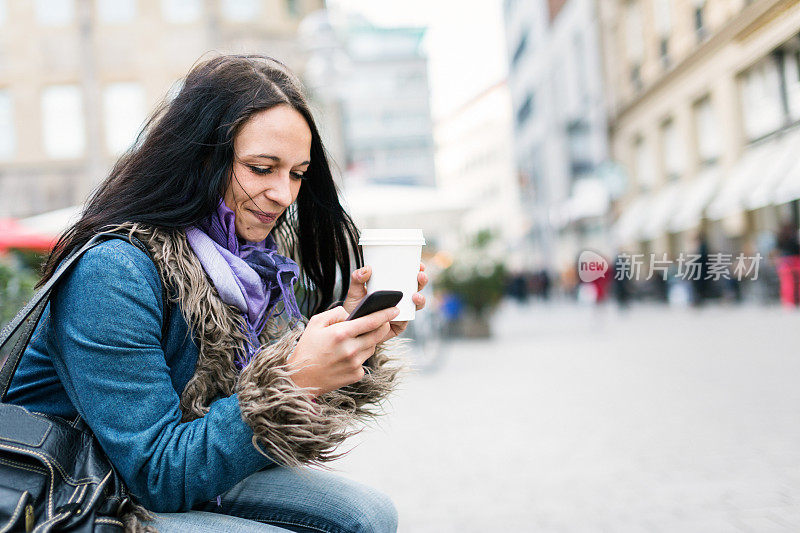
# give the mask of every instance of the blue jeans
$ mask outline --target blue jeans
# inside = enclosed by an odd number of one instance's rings
[[[295,470],[283,467],[272,467],[254,473],[221,495],[221,507],[216,500],[196,505],[192,511],[181,513],[155,513],[157,519],[152,524],[162,533],[203,531],[233,533],[270,532],[379,533],[394,533],[397,528],[397,512],[391,500],[385,495],[367,486],[327,472],[306,468]]]

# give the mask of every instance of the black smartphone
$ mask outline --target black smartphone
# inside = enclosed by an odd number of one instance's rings
[[[402,298],[403,294],[401,291],[389,290],[379,290],[369,294],[362,300],[358,306],[350,315],[347,320],[351,320],[365,316],[380,310],[395,306]]]

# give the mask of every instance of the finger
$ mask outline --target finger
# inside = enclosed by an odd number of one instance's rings
[[[383,340],[387,340],[395,336],[399,335],[405,331],[409,322],[407,321],[402,321],[400,322],[391,322],[390,330],[387,335]]]
[[[345,321],[349,315],[342,305],[335,308],[319,313],[311,318],[310,322],[313,321],[319,322],[323,326],[328,326]]]
[[[420,270],[423,271],[424,271],[426,267],[424,263],[425,262],[420,262]]]
[[[383,324],[391,320],[399,314],[399,309],[396,307],[391,307],[386,309],[378,311],[357,319],[348,321],[345,327],[349,335],[355,337],[374,330]]]
[[[361,335],[356,338],[362,345],[366,349],[370,347],[373,347],[381,341],[386,335],[390,329],[390,323],[387,322],[376,329]]]
[[[375,345],[373,344],[363,350],[358,352],[355,357],[358,362],[362,365],[366,363],[369,358],[373,356],[376,350]]]
[[[428,282],[428,279],[427,275],[422,272],[420,272],[417,277],[418,285],[418,289],[416,290],[420,291],[426,286]]]
[[[425,296],[419,293],[415,293],[412,297],[412,301],[416,304],[416,310],[420,310],[425,307],[426,300]]]

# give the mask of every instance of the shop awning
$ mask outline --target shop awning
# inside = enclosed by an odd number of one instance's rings
[[[699,225],[704,215],[705,210],[717,191],[721,180],[721,170],[719,166],[712,166],[702,170],[693,180],[683,183],[679,201],[674,215],[670,221],[668,229],[672,232],[677,232],[689,230]]]
[[[793,145],[794,155],[792,163],[776,186],[773,197],[775,204],[781,204],[795,200],[800,199],[800,139]]]
[[[781,154],[782,145],[778,139],[770,139],[761,143],[748,147],[730,174],[723,181],[719,193],[709,206],[707,212],[709,218],[717,220],[733,215],[748,208],[746,201],[755,199],[751,198],[752,193],[757,187],[777,170],[778,164],[782,159]]]
[[[58,237],[72,225],[79,220],[82,210],[82,206],[78,205],[56,210],[25,218],[19,219],[20,225],[29,230],[44,235],[54,237]]]
[[[0,221],[0,252],[5,252],[11,249],[24,249],[45,252],[51,249],[57,240],[57,238],[49,235],[45,235],[31,230],[20,224],[18,220],[11,218],[2,218]]]
[[[599,178],[582,178],[574,183],[571,196],[566,200],[551,209],[550,220],[554,227],[561,228],[570,223],[589,218],[605,216],[608,211],[610,198],[606,185]]]
[[[585,178],[575,182],[573,186],[573,193],[568,202],[568,208],[570,220],[578,220],[586,218],[602,216],[606,214],[609,206],[609,195],[606,187],[598,178]]]
[[[649,207],[641,229],[641,236],[648,240],[656,237],[669,230],[668,225],[677,210],[680,197],[680,187],[679,183],[670,183],[655,193]]]
[[[649,207],[651,200],[648,196],[639,196],[630,203],[622,212],[613,227],[613,234],[617,244],[631,244],[638,240],[641,235],[641,229],[647,218]]]
[[[747,195],[744,202],[746,209],[752,210],[764,207],[774,203],[778,185],[782,182],[797,163],[800,152],[800,129],[794,129],[775,141],[778,143],[774,150],[774,154],[764,167],[761,175],[755,186]]]

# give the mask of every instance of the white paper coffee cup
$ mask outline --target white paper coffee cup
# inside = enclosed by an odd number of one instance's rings
[[[358,243],[362,248],[365,264],[372,268],[372,274],[367,283],[367,291],[371,293],[378,290],[398,290],[403,292],[403,297],[397,306],[401,312],[393,321],[414,320],[416,307],[412,299],[418,288],[417,275],[420,269],[421,250],[425,243],[422,229],[363,229]]]

